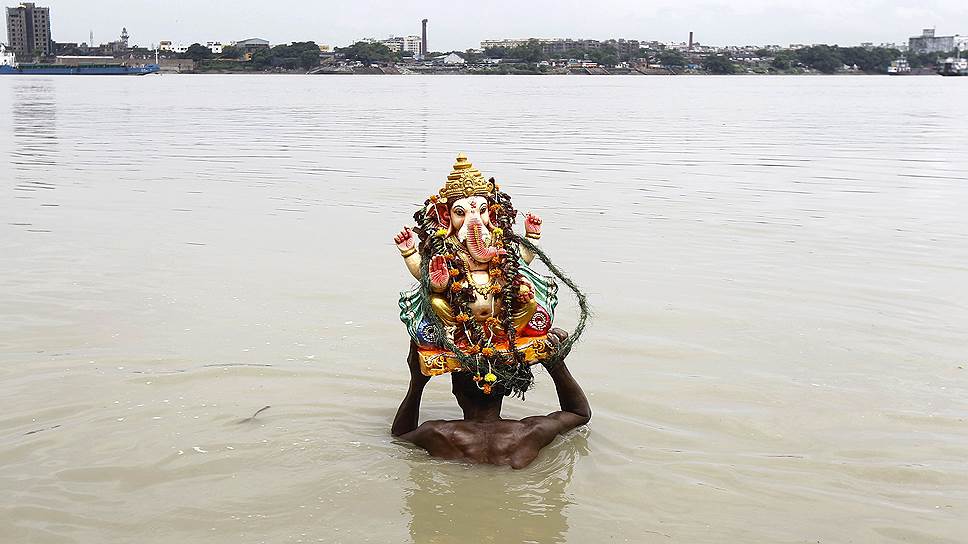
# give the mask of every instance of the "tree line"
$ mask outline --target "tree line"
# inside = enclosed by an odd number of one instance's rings
[[[840,47],[836,45],[814,45],[797,49],[774,51],[763,49],[756,51],[758,57],[769,59],[769,67],[778,71],[808,68],[824,73],[834,73],[846,66],[855,66],[862,71],[872,73],[884,73],[892,61],[902,56],[901,52],[894,48],[872,47]],[[736,73],[740,69],[727,52],[702,56],[671,49],[652,50],[641,47],[636,53],[621,55],[614,46],[606,45],[592,49],[570,49],[553,57],[592,61],[603,66],[613,66],[623,61],[645,58],[665,67],[680,68],[693,64],[700,65],[708,72],[718,74]],[[319,65],[319,48],[313,41],[274,46],[270,49],[256,51],[252,56],[250,66],[255,69],[279,68],[286,69],[310,69]],[[536,39],[511,48],[501,47],[488,47],[482,53],[471,51],[457,52],[471,63],[479,62],[485,57],[533,65],[551,58]],[[367,64],[396,62],[413,55],[408,52],[393,52],[386,45],[377,42],[371,43],[361,41],[335,51],[345,58]],[[221,55],[215,55],[205,46],[195,42],[179,57],[197,61],[238,60],[243,57],[243,50],[233,46],[225,46]],[[908,52],[905,56],[913,68],[935,65],[938,54],[920,54]],[[444,53],[427,53],[432,57]]]
[[[489,47],[484,49],[484,56],[490,58],[514,60],[527,63],[535,63],[548,60],[552,57],[545,52],[540,42],[536,40],[529,40],[528,42],[510,48],[506,47]],[[559,55],[555,55],[555,58],[565,58],[590,61],[601,65],[612,66],[620,62],[631,60],[635,55],[623,55],[613,46],[605,44],[597,48],[587,49],[573,48],[565,51]]]
[[[288,45],[278,45],[271,48],[255,51],[252,55],[249,66],[255,69],[280,68],[285,69],[310,69],[319,65],[319,58],[320,50],[317,44],[311,40],[306,42],[294,42]],[[193,60],[198,63],[221,60],[226,61],[237,61],[243,58],[244,53],[240,48],[233,46],[224,46],[221,54],[215,54],[207,47],[195,42],[190,46],[185,53],[179,55],[180,58]]]
[[[807,67],[823,73],[833,73],[841,69],[845,66],[856,66],[860,71],[875,73],[884,73],[893,60],[897,59],[901,54],[899,50],[892,48],[875,47],[871,48],[859,47],[844,47],[824,45],[815,45],[794,50],[783,50],[773,54],[772,67],[778,70],[786,70],[799,66]]]

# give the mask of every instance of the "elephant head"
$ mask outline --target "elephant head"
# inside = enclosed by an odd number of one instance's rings
[[[472,258],[476,261],[482,263],[490,262],[501,250],[491,245],[493,240],[492,232],[494,228],[487,198],[480,196],[472,196],[456,200],[448,205],[438,205],[435,212],[442,227],[448,229],[448,235],[456,235],[457,239],[464,244]]]

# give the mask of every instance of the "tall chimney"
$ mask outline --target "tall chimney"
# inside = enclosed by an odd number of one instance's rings
[[[689,33],[688,49],[691,50],[692,50],[693,46],[693,33],[691,30]]]
[[[422,58],[426,56],[428,52],[427,35],[427,27],[428,19],[422,19],[422,30],[421,53]]]

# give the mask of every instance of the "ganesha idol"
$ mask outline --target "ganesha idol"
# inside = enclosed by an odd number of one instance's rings
[[[400,295],[401,318],[418,350],[422,373],[431,376],[458,370],[471,372],[485,394],[500,385],[505,394],[524,392],[533,380],[529,365],[548,359],[554,354],[554,344],[548,340],[557,299],[557,285],[551,277],[540,275],[530,268],[541,235],[542,221],[536,215],[526,214],[524,224],[526,244],[513,230],[517,214],[508,195],[502,192],[493,178],[487,180],[461,153],[443,187],[428,199],[415,215],[417,226],[412,229],[405,227],[394,239],[409,271],[421,284]]]

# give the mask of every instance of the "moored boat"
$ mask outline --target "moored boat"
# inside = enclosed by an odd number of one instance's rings
[[[55,64],[17,64],[13,65],[0,65],[0,75],[143,75],[160,72],[159,64],[148,64],[136,66],[126,66],[118,64],[81,64],[76,66]]]
[[[938,71],[939,74],[943,76],[968,76],[968,59],[960,58],[955,58],[947,58],[941,65]]]
[[[895,60],[891,63],[887,70],[888,75],[906,75],[911,73],[911,67],[907,59],[902,57]]]

